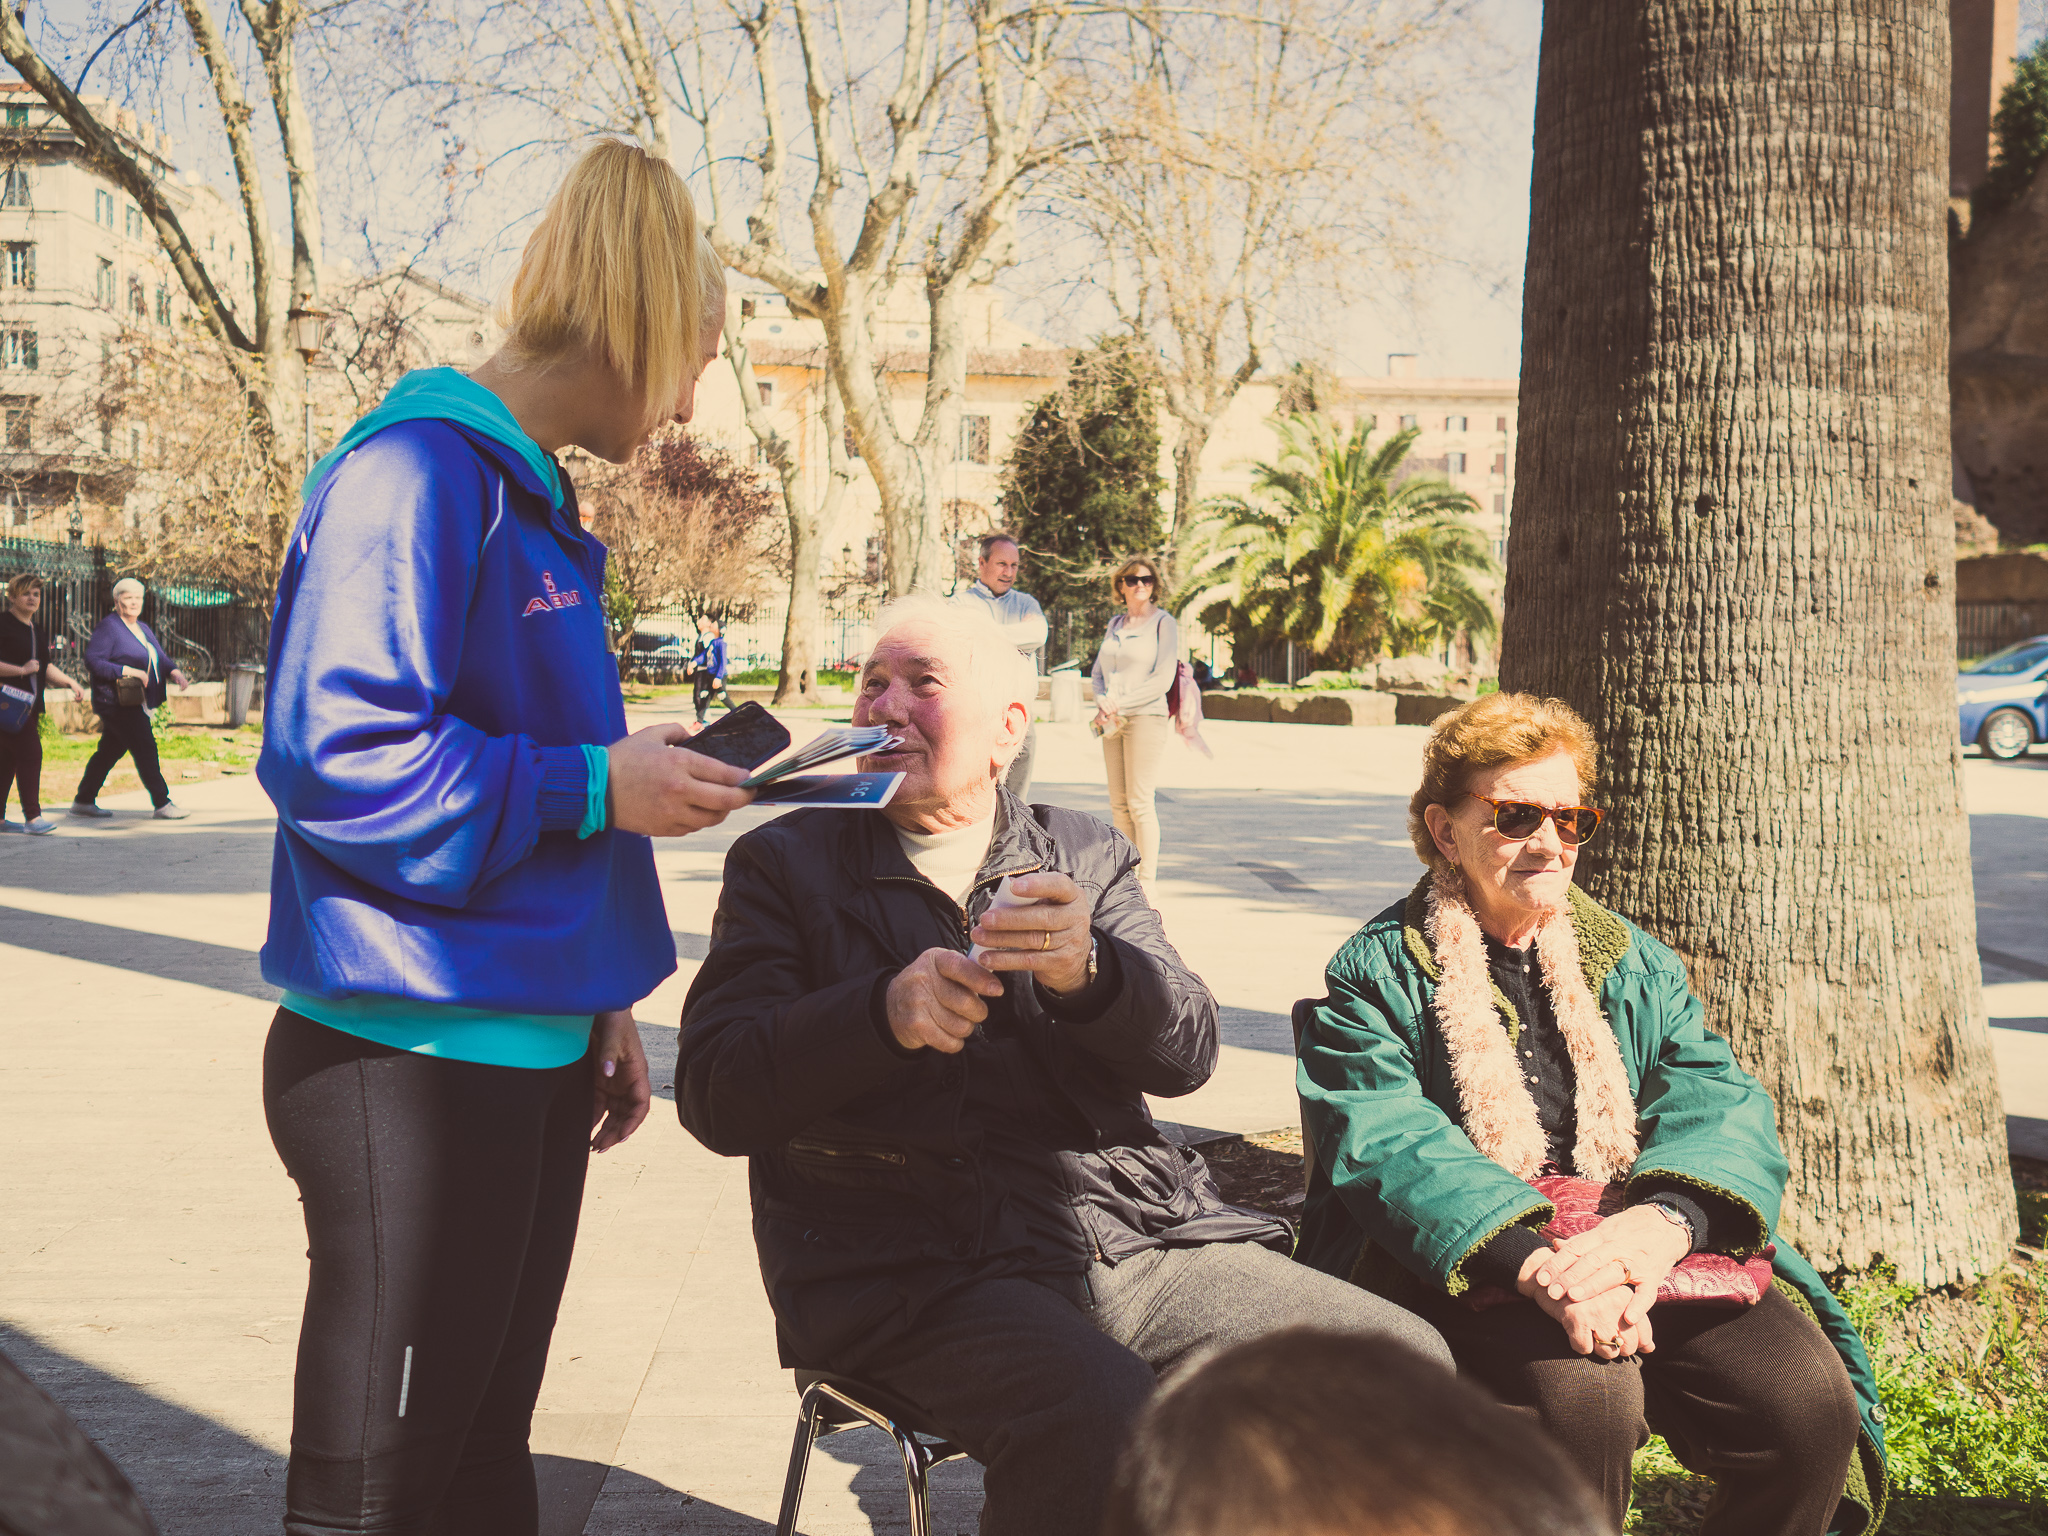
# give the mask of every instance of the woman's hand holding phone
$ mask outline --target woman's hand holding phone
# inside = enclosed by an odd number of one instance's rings
[[[697,728],[678,722],[648,727],[609,746],[609,825],[622,830],[657,836],[679,836],[718,824],[731,812],[753,802],[753,792],[736,787],[748,776],[748,770],[686,750]]]

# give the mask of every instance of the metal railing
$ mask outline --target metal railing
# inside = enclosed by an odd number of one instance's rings
[[[229,665],[261,662],[266,651],[269,606],[244,601],[200,575],[146,582],[141,619],[158,634],[172,663],[194,681],[224,681]],[[0,584],[28,571],[42,576],[44,597],[38,625],[58,666],[83,680],[83,672],[72,667],[98,623],[113,611],[112,586],[125,572],[121,552],[101,546],[12,538],[0,539]]]
[[[1985,657],[2017,641],[2048,631],[2048,602],[1957,602],[1957,656],[1959,661]]]

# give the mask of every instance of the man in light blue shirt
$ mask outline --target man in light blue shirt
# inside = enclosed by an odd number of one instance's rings
[[[953,598],[955,602],[984,605],[1023,655],[1032,661],[1035,670],[1042,670],[1042,652],[1048,637],[1048,624],[1037,600],[1014,587],[1020,570],[1020,549],[1014,536],[1006,532],[993,532],[980,538],[978,546],[978,580]],[[1012,761],[1005,780],[1007,787],[1027,804],[1035,751],[1035,719],[1017,756]]]

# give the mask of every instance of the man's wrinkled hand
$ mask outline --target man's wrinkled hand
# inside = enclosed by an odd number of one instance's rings
[[[1017,896],[1034,899],[1030,906],[987,908],[971,935],[973,942],[984,947],[983,964],[989,972],[1018,971],[1031,973],[1039,983],[1056,994],[1074,992],[1086,984],[1088,959],[1092,943],[1092,911],[1081,889],[1068,875],[1048,872],[1011,877],[1011,888]]]
[[[610,824],[621,830],[656,836],[679,836],[721,823],[727,814],[752,802],[753,792],[737,788],[750,771],[689,751],[684,745],[696,730],[680,723],[645,728],[609,746],[609,792],[612,808]]]
[[[988,1014],[987,1000],[1002,995],[1002,980],[958,951],[935,947],[924,952],[892,979],[886,993],[887,1016],[892,1036],[905,1050],[929,1049],[948,1054],[957,1053]]]

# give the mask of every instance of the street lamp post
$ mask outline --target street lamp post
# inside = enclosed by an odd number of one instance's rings
[[[329,313],[314,306],[312,294],[303,294],[287,314],[293,346],[303,357],[307,375],[303,401],[303,446],[305,461],[309,471],[313,461],[313,404],[311,396],[311,368],[322,349],[326,321],[330,318]]]

